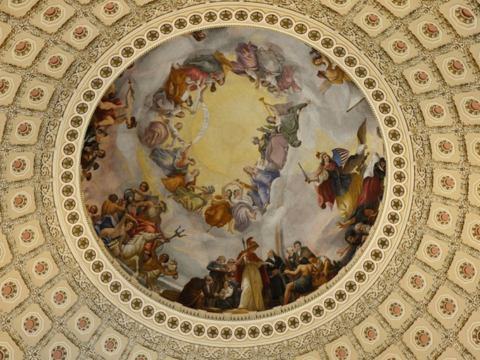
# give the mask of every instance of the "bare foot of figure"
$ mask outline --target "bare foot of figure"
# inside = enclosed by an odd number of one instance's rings
[[[210,226],[209,229],[206,230],[206,233],[209,233],[212,228],[212,226]]]
[[[307,105],[311,103],[311,100],[307,99],[305,103],[307,104]]]
[[[257,212],[258,211],[254,211],[253,215],[252,219],[253,217],[253,220],[256,220]]]
[[[263,210],[266,211],[269,205],[269,203],[265,203],[263,207]]]

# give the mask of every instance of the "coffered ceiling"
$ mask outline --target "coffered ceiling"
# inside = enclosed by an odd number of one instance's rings
[[[393,359],[480,359],[480,23],[480,0],[315,0],[229,1],[67,0],[4,0],[0,5],[0,219],[0,359]],[[295,303],[260,313],[232,316],[187,310],[135,285],[98,244],[90,228],[82,204],[79,162],[83,136],[96,103],[115,78],[140,56],[167,40],[203,27],[246,26],[268,29],[290,35],[312,46],[334,59],[364,93],[384,135],[388,172],[383,213],[370,240],[352,262],[325,287]]]

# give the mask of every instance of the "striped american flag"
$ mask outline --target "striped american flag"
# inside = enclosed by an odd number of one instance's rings
[[[332,150],[333,155],[333,159],[337,164],[339,167],[343,167],[347,161],[349,157],[350,154],[348,150],[340,148],[336,148]]]

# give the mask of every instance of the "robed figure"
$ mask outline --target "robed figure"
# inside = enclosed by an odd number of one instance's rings
[[[268,252],[268,257],[265,261],[270,264],[266,268],[269,277],[270,283],[270,293],[274,306],[283,304],[283,295],[285,291],[285,280],[283,276],[283,273],[286,269],[285,263],[283,261],[271,248]]]
[[[340,158],[339,153],[348,155],[348,151],[341,149],[333,149],[334,156],[332,157],[325,153],[317,153],[317,158],[321,161],[314,178],[306,178],[307,183],[314,182],[317,193],[317,203],[323,210],[328,206],[331,210],[336,201],[341,217],[346,218],[355,210],[357,201],[362,191],[362,177],[357,173],[345,173]]]
[[[204,303],[206,298],[212,297],[211,292],[207,291],[207,286],[211,284],[212,280],[210,276],[207,276],[203,278],[196,277],[192,278],[184,287],[177,300],[181,304],[187,307],[194,309],[205,309]]]
[[[386,175],[386,162],[384,158],[380,158],[379,153],[374,153],[370,162],[364,174],[363,185],[363,190],[357,202],[357,206],[367,203],[376,204],[378,203],[383,193],[384,187],[384,179]]]
[[[262,97],[259,101],[262,101],[271,114],[266,120],[271,126],[273,126],[276,132],[282,134],[289,145],[296,148],[300,146],[301,142],[298,138],[298,132],[300,128],[299,119],[301,110],[310,104],[310,100],[307,100],[303,103],[294,106],[292,102],[284,104],[267,104]]]
[[[238,255],[236,263],[237,267],[236,276],[236,282],[241,286],[241,295],[239,308],[251,311],[261,311],[265,309],[263,293],[267,291],[270,283],[265,265],[266,263],[255,254],[255,250],[260,246],[251,237],[246,240],[247,248]]]
[[[317,152],[316,156],[320,161],[319,166],[313,178],[306,177],[305,181],[309,183],[313,182],[317,193],[317,203],[323,210],[328,206],[331,210],[336,202],[340,215],[345,219],[348,219],[355,209],[359,198],[362,192],[362,178],[359,172],[362,172],[365,160],[368,155],[366,152],[366,119],[359,128],[357,132],[358,147],[355,154],[351,155],[348,150],[337,148],[332,150],[332,156],[324,152]]]

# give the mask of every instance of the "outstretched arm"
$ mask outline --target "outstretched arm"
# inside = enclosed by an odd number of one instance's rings
[[[351,224],[355,223],[355,218],[351,218],[353,219],[350,219],[344,222],[337,222],[337,227],[339,228],[343,228]]]
[[[303,267],[300,264],[295,271],[287,270],[285,270],[285,273],[295,276],[299,274],[300,273],[301,273]]]
[[[161,271],[159,272],[167,276],[174,276],[178,275],[178,271],[174,270],[176,271],[170,271],[172,272],[165,270],[163,266],[159,266],[158,269]]]
[[[258,191],[258,188],[254,187],[253,186],[241,181],[235,181],[237,182],[243,187],[247,189],[254,190],[254,191]]]
[[[151,201],[140,201],[138,202],[137,203],[137,207],[143,207],[141,206],[148,207],[153,207],[156,205]],[[148,192],[147,194],[140,192],[142,195],[148,195]]]
[[[345,248],[337,250],[337,252],[336,253],[341,256],[343,256],[345,253],[351,246],[349,243]]]
[[[322,182],[328,178],[328,176],[321,176],[324,170],[324,166],[320,165],[315,174],[314,177],[310,178],[306,178],[305,180],[307,183],[316,182]],[[323,181],[320,181],[321,180]]]
[[[137,222],[131,215],[127,214],[125,215],[124,215],[121,221],[120,221],[115,228],[116,229],[121,228],[119,227],[123,226],[127,219],[137,224]]]
[[[116,105],[108,101],[100,101],[98,105],[98,108],[102,109],[100,110],[105,110],[118,109],[124,107],[121,105]]]

